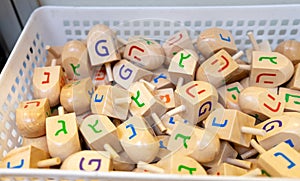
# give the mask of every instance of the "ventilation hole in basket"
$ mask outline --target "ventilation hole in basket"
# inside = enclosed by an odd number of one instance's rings
[[[285,35],[286,34],[286,30],[280,30],[279,33],[279,35]]]
[[[36,41],[34,39],[33,42],[34,47],[36,47]]]
[[[248,20],[248,26],[254,26],[255,25],[255,21],[254,20],[250,20],[249,22]]]
[[[233,21],[231,20],[226,22],[226,26],[231,27],[229,26],[233,26]]]
[[[81,30],[75,30],[75,35],[81,35],[82,34]]]
[[[26,92],[26,88],[23,86],[22,85],[21,89],[24,94]]]
[[[251,43],[250,40],[247,39],[245,42],[245,45],[249,45]]]
[[[135,32],[134,30],[134,34],[135,36],[140,35],[140,31],[136,30]]]
[[[154,31],[154,36],[160,36],[160,31]]]
[[[14,109],[17,109],[19,104],[16,102],[15,101],[13,105]]]
[[[40,37],[39,33],[36,33],[36,37],[38,41],[40,38]]]
[[[296,29],[292,29],[294,30],[291,30],[290,34],[292,35],[296,35],[298,32],[298,30]]]
[[[90,30],[86,30],[84,31],[85,35],[88,35],[89,31]]]
[[[13,143],[10,138],[9,140],[8,138],[7,143],[7,145],[9,148],[13,147]]]
[[[144,31],[144,36],[149,36],[150,35],[150,31],[149,30],[145,30],[147,31]]]
[[[45,44],[44,46],[44,42],[41,42],[41,47],[44,48]]]
[[[293,25],[299,25],[300,23],[300,19],[297,19],[293,20]]]
[[[276,26],[278,22],[278,20],[271,20],[270,22],[270,26]]]
[[[144,21],[143,23],[144,27],[149,27],[150,26],[150,22],[148,21]]]
[[[28,72],[30,77],[34,76],[33,75],[33,71],[30,69]],[[35,65],[34,66],[35,68]]]
[[[16,82],[16,84],[19,84],[20,81],[19,79],[19,77],[16,77],[15,82]],[[13,86],[14,87],[14,86]],[[15,88],[14,88],[15,89]]]
[[[74,39],[71,38],[67,38],[67,41],[72,41]]]
[[[78,20],[74,20],[73,22],[73,26],[80,26],[80,22]]]
[[[14,128],[11,133],[14,138],[15,136],[15,139],[18,135],[16,130]]]
[[[64,20],[63,22],[63,26],[70,26],[70,22],[68,20]]]
[[[241,43],[241,40],[235,40],[235,44],[238,45],[242,44]]]
[[[191,21],[185,21],[184,24],[186,26],[191,26]]]
[[[175,22],[174,25],[176,27],[180,27],[181,26],[181,22]]]
[[[29,62],[30,58],[30,57],[27,53],[26,58]]]
[[[32,94],[30,93],[28,93],[27,96],[27,100],[32,100],[33,98]]]
[[[134,21],[133,24],[134,27],[136,27],[140,26],[140,21]]]
[[[289,24],[289,20],[287,19],[283,20],[281,22],[282,27],[283,26],[285,26]]]
[[[7,97],[8,102],[11,102],[12,98],[11,94],[8,94]]]
[[[86,20],[83,21],[83,26],[85,27],[89,27],[90,25],[90,21]]]
[[[260,20],[258,24],[260,25],[258,26],[265,26],[267,22],[266,20]]]
[[[10,111],[9,116],[12,120],[15,120],[15,114],[12,112],[11,113]]]
[[[264,30],[258,30],[257,35],[263,35],[264,34]]]
[[[206,27],[210,27],[212,25],[212,21],[206,21],[205,24]]]
[[[237,22],[237,26],[243,26],[244,25],[244,21],[240,20]]]
[[[5,140],[6,138],[6,134],[3,132],[2,131],[0,136],[2,140]]]
[[[31,65],[33,69],[37,66],[35,65],[37,64],[33,63]]]
[[[16,89],[14,85],[11,87],[11,90],[14,94],[16,91]]]
[[[2,110],[6,112],[8,111],[8,107],[6,103],[5,102],[2,106]]]
[[[268,35],[274,35],[275,34],[275,30],[269,30],[268,33]]]
[[[277,42],[277,44],[279,44],[285,40],[283,39],[278,39]]]
[[[29,50],[32,55],[33,53],[33,48],[31,47],[30,46]]]
[[[22,78],[23,74],[23,70],[21,68],[19,71],[19,74]]]
[[[217,21],[216,22],[216,26],[218,27],[222,26],[223,22],[219,20]]]
[[[130,34],[130,32],[131,31],[128,30],[124,31],[124,35],[127,36],[131,35]]]
[[[8,122],[5,123],[5,127],[8,131],[11,127],[11,124]]]
[[[66,31],[65,29],[65,34],[67,35],[71,35],[72,34],[71,30],[67,29]]]
[[[1,123],[3,119],[3,115],[0,111],[0,121]]]
[[[42,49],[38,48],[38,54],[41,55],[41,50]]]
[[[101,23],[98,21],[93,21],[93,25],[96,25]]]
[[[47,61],[47,57],[45,56],[43,56],[43,62],[45,63]]]
[[[23,140],[22,136],[19,136],[18,139],[18,143],[19,145],[23,145]]]
[[[170,27],[171,26],[171,22],[167,21],[165,22],[164,23],[164,27]]]
[[[155,26],[153,27],[159,27],[160,25],[160,21],[154,21],[153,25]]]
[[[23,98],[19,93],[18,95],[18,100],[20,103],[23,99]]]
[[[200,35],[201,31],[200,30],[196,30],[194,33],[195,37],[196,36]]]
[[[164,36],[170,36],[170,31],[164,31]]]
[[[235,35],[239,36],[242,35],[243,31],[241,30],[237,30],[235,34]]]
[[[27,65],[25,61],[23,62],[23,66],[26,70],[26,65]]]
[[[26,76],[25,81],[25,83],[28,85],[30,85],[31,82],[30,81]]]

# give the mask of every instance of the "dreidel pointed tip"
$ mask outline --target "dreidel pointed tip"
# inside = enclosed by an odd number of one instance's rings
[[[110,82],[114,81],[113,74],[112,73],[111,64],[109,63],[105,63],[105,67],[108,79]]]
[[[53,166],[61,164],[61,159],[59,157],[55,157],[55,158],[48,159],[39,161],[38,163],[37,161],[37,167],[42,168]]]
[[[251,127],[247,127],[243,126],[242,128],[241,126],[241,131],[242,133],[246,133],[254,135],[264,136],[266,133],[266,131],[262,129],[253,128]]]

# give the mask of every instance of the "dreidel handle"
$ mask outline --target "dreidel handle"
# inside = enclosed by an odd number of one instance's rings
[[[39,161],[37,163],[37,167],[42,168],[53,166],[58,165],[61,163],[61,159],[59,157],[55,157],[55,158],[48,159]]]
[[[112,72],[111,65],[110,63],[105,63],[105,67],[107,76],[109,81],[112,82],[114,80]]]
[[[178,88],[179,90],[180,86],[181,88],[184,82],[184,78],[183,77],[179,77],[177,81],[176,88],[177,90]]]
[[[265,136],[266,132],[265,130],[261,129],[259,129],[251,127],[247,127],[243,126],[242,128],[241,126],[241,131],[242,133],[246,133],[254,135]]]
[[[259,46],[253,34],[254,33],[250,31],[250,32],[247,33],[247,35],[252,45],[254,51],[255,49],[255,51],[259,50]]]
[[[182,106],[179,106],[167,112],[166,115],[171,116],[172,116],[179,113],[186,111],[186,106],[184,105],[180,105]]]
[[[240,51],[238,52],[232,56],[232,59],[235,60],[239,59],[244,53],[243,51]]]
[[[156,113],[152,113],[151,116],[154,121],[158,127],[161,132],[164,133],[168,130],[167,129],[164,125],[161,120]]]
[[[104,149],[108,152],[109,152],[113,159],[119,159],[120,157],[120,156],[110,144],[104,144]]]
[[[164,173],[164,169],[161,168],[147,163],[142,161],[139,161],[137,164],[137,168],[143,169],[149,171],[153,173]]]
[[[244,159],[250,158],[251,157],[258,153],[258,151],[256,149],[252,149],[248,151],[242,154],[241,153],[241,158]]]
[[[147,81],[143,79],[141,79],[138,81],[144,83],[147,88],[151,91],[152,91],[156,90],[156,86]]]
[[[51,63],[51,67],[52,67],[56,66],[57,60],[58,59],[52,59]]]
[[[47,47],[45,47],[47,51],[51,53],[55,58],[59,58],[60,56],[61,55],[57,53],[51,46],[47,45],[45,46]]]
[[[118,39],[117,37],[118,41],[125,45],[129,42],[128,41],[122,38],[118,37]]]
[[[64,114],[64,110],[63,106],[59,106],[58,108],[58,112],[59,116],[65,115]]]
[[[233,165],[247,169],[250,169],[252,164],[251,162],[243,160],[240,160],[232,158],[226,158],[226,162]]]
[[[265,153],[267,151],[253,139],[250,141],[251,146],[255,149],[261,154]]]
[[[129,97],[126,97],[122,98],[118,98],[114,99],[114,104],[119,105],[126,103],[131,103],[131,100],[133,100]]]
[[[251,69],[251,65],[249,65],[239,64],[239,69],[242,70],[246,70],[250,71]]]

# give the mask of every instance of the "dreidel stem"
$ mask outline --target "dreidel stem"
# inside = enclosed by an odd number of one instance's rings
[[[47,51],[51,53],[55,58],[59,58],[60,56],[51,46],[47,45],[45,46],[47,47],[45,47]]]
[[[114,79],[113,78],[112,72],[111,65],[110,63],[105,63],[105,67],[108,78],[108,79],[111,83]]]
[[[267,151],[253,139],[250,141],[251,146],[255,149],[261,154],[265,153]]]
[[[179,113],[186,111],[186,106],[185,105],[181,105],[181,106],[175,108],[167,112],[166,115],[171,116],[172,116]]]
[[[256,51],[259,50],[259,46],[253,34],[253,32],[248,32],[247,35],[252,45],[254,51],[255,49]]]
[[[139,161],[137,164],[137,168],[138,168],[149,171],[153,173],[164,173],[164,169],[161,168],[147,163],[145,162]]]
[[[258,153],[256,149],[252,149],[248,151],[242,154],[241,153],[241,158],[244,159],[250,158],[251,157]]]
[[[58,108],[58,112],[59,116],[65,115],[64,114],[64,110],[63,106],[59,106]]]
[[[266,133],[266,131],[262,129],[259,129],[251,127],[247,127],[243,126],[242,128],[241,126],[241,132],[244,133],[255,135],[264,136]]]
[[[250,171],[243,175],[241,176],[244,177],[254,177],[262,175],[261,174],[261,169],[257,168],[255,169]]]
[[[59,157],[55,157],[55,158],[48,159],[39,161],[38,163],[37,161],[37,167],[42,168],[53,166],[58,165],[61,163],[61,159]]]
[[[161,120],[156,113],[152,113],[151,116],[157,126],[162,133],[164,133],[168,130],[167,129],[164,125]]]
[[[249,65],[239,64],[239,69],[243,70],[247,70],[250,71],[251,70],[251,66]]]
[[[240,58],[244,53],[243,51],[240,51],[238,52],[234,55],[232,57],[233,60],[236,60]]]
[[[51,63],[51,67],[52,67],[56,66],[57,60],[58,59],[52,59]]]
[[[131,103],[131,100],[133,100],[129,97],[125,97],[123,98],[118,98],[114,99],[114,103],[117,105],[120,105],[126,103]]]
[[[180,88],[183,84],[184,82],[184,78],[183,77],[179,77],[177,81],[176,89]]]
[[[252,163],[248,161],[235,159],[231,158],[227,158],[226,161],[227,163],[240,167],[247,169],[250,169],[252,164]]]
[[[117,153],[113,147],[109,144],[104,144],[104,149],[111,154],[111,155],[113,159],[117,159],[120,158],[119,154]]]

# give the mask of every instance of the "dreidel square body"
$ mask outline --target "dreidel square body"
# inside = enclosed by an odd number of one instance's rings
[[[129,102],[125,102],[120,104],[115,103],[115,100],[120,99],[127,98],[128,100],[130,95],[127,90],[113,86],[109,85],[101,85],[96,89],[92,97],[91,102],[91,110],[93,113],[106,115],[106,116],[124,120],[127,118],[129,106]]]
[[[149,71],[139,67],[133,64],[125,59],[122,59],[115,64],[113,68],[113,75],[116,83],[126,89],[128,89],[132,83],[137,81],[141,79],[143,79],[147,81],[150,81],[152,77],[153,73]]]
[[[220,87],[220,86],[225,84],[232,76],[235,71],[238,70],[239,67],[236,61],[234,60],[233,59],[229,53],[222,49],[203,62],[197,70],[196,75],[196,80],[208,82],[212,84],[216,87]]]
[[[240,110],[239,104],[238,101],[239,96],[241,91],[244,89],[242,85],[238,82],[233,82],[235,83],[228,84],[223,86],[219,88],[218,89],[218,90],[220,101],[225,108],[232,109]]]
[[[107,116],[101,115],[91,115],[87,117],[86,117],[80,126],[80,130],[84,138],[89,145],[93,150],[101,151],[105,151],[104,146],[106,144],[108,144],[113,147],[113,149],[117,152],[121,152],[123,149],[118,139],[117,133],[117,129]]]
[[[175,88],[175,86],[171,81],[170,75],[169,74],[168,69],[167,69],[163,67],[162,67],[158,69],[157,69],[153,72],[154,74],[150,83],[154,85],[156,88],[157,89],[171,88]]]
[[[258,167],[259,167],[263,170],[264,170],[270,175],[274,177],[296,178],[300,178],[300,153],[295,150],[285,143],[281,143],[269,150],[259,156],[258,161]]]
[[[186,106],[186,110],[183,112],[179,114],[182,118],[187,120],[192,124],[196,124],[201,121],[205,119],[214,109],[218,99],[218,95],[217,91],[214,87],[214,86],[209,83],[202,81],[192,81],[184,85],[177,90],[177,94],[179,95],[180,101],[182,105]]]
[[[295,90],[282,87],[280,87],[279,90],[279,96],[280,94],[283,98],[284,96],[285,103],[284,110],[287,111],[300,111],[300,92],[299,90]]]
[[[46,134],[48,147],[51,157],[60,157],[62,161],[72,154],[81,150],[81,149],[78,132],[76,117],[75,113],[68,113],[70,114],[66,114],[50,117],[49,116],[46,120]]]
[[[33,90],[34,98],[39,99],[43,98],[47,98],[49,101],[51,107],[53,107],[59,104],[60,102],[60,96],[61,90],[64,85],[66,81],[61,67],[59,66],[56,66],[52,67],[38,67],[34,69],[33,80]]]
[[[169,109],[174,108],[175,106],[175,101],[174,92],[172,88],[168,88],[164,89],[159,89],[154,91],[154,95],[164,103],[166,108]]]
[[[16,124],[20,133],[22,136],[31,138],[38,137],[45,135],[46,131],[46,119],[51,113],[50,106],[49,102],[47,98],[43,98],[45,99],[39,99],[22,102],[21,102],[16,110]]]
[[[205,122],[205,127],[209,130],[214,133],[217,133],[220,138],[221,139],[229,141],[238,144],[248,147],[250,145],[251,137],[252,139],[252,134],[248,134],[241,131],[242,127],[254,127],[255,122],[255,118],[244,113],[240,111],[231,109],[224,109],[220,108],[222,109],[217,109],[210,114],[207,118]]]
[[[197,46],[202,55],[206,58],[210,57],[211,56],[218,51],[222,49],[226,50],[230,55],[234,55],[237,51],[237,47],[236,47],[234,39],[231,33],[227,30],[215,27],[211,28],[209,28],[201,32],[197,40]]]

